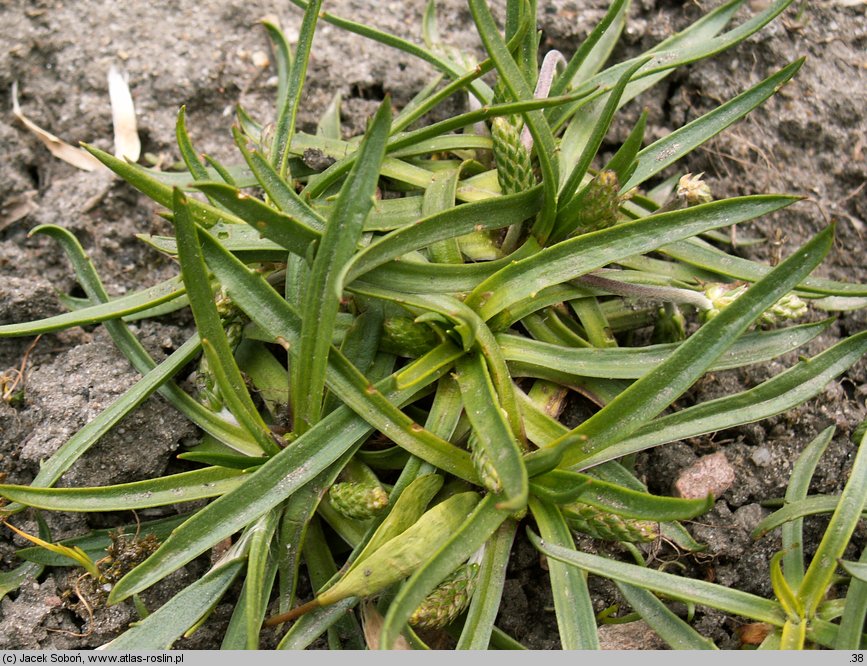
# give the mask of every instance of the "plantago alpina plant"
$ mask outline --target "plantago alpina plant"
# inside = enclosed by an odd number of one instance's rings
[[[704,604],[781,628],[785,646],[858,644],[856,611],[844,613],[845,626],[818,617],[819,593],[830,584],[828,564],[808,569],[800,583],[772,566],[778,601],[727,593],[650,569],[577,551],[572,528],[627,545],[661,537],[686,549],[699,548],[681,522],[705,513],[714,500],[653,496],[634,475],[628,460],[639,451],[779,414],[812,398],[867,351],[867,333],[856,335],[748,391],[675,411],[668,410],[704,373],[769,360],[806,343],[830,326],[828,321],[756,330],[836,302],[831,296],[866,297],[867,287],[809,277],[831,247],[834,229],[827,228],[775,268],[728,255],[708,241],[716,230],[782,210],[798,197],[764,193],[715,201],[699,179],[676,172],[676,161],[756,108],[796,74],[799,60],[658,141],[644,145],[645,115],[609,160],[599,151],[619,108],[677,68],[733,47],[774,19],[791,0],[777,0],[741,24],[731,24],[742,0],[729,1],[645,54],[605,67],[626,18],[627,0],[617,0],[570,60],[556,53],[538,64],[534,1],[507,0],[505,31],[501,33],[485,0],[468,0],[486,58],[478,63],[439,43],[433,5],[425,13],[425,48],[323,11],[320,0],[294,0],[305,12],[294,53],[277,26],[265,24],[277,55],[278,95],[274,117],[257,119],[241,108],[232,134],[240,156],[236,165],[204,164],[189,139],[183,109],[175,129],[186,172],[161,174],[88,147],[91,154],[162,207],[176,234],[141,239],[178,261],[181,276],[141,292],[110,300],[75,238],[56,226],[38,228],[63,244],[91,305],[41,322],[0,327],[0,335],[32,335],[101,321],[143,379],[49,458],[30,486],[0,485],[8,521],[27,507],[67,511],[115,511],[211,499],[178,519],[141,527],[161,539],[159,549],[113,584],[107,602],[124,603],[228,538],[232,543],[208,573],[110,643],[109,648],[162,649],[202,622],[240,577],[244,582],[222,647],[257,648],[262,631],[280,631],[280,648],[302,648],[340,623],[329,639],[350,648],[368,644],[351,608],[376,601],[384,621],[375,646],[422,645],[412,626],[449,627],[460,649],[515,644],[494,626],[513,540],[522,521],[547,560],[562,645],[573,650],[599,647],[586,571],[616,580],[628,602],[674,647],[711,647],[653,593]],[[339,134],[339,105],[332,108],[315,136],[295,129],[315,25],[325,20],[430,62],[441,75],[401,111],[386,96],[362,137],[346,141]],[[101,488],[53,488],[84,450],[154,391],[201,428],[203,440],[181,455],[190,469],[157,479]],[[157,366],[124,322],[125,315],[148,316],[189,305],[197,333]],[[456,92],[471,98],[468,112],[411,131],[416,121]],[[564,401],[577,392],[590,398],[593,415],[570,427],[558,420]],[[192,398],[174,382],[179,371],[198,359],[199,394]],[[314,588],[313,599],[298,604],[296,593],[302,561]],[[655,329],[659,344],[629,348],[634,331]],[[834,530],[832,557],[852,531]]]

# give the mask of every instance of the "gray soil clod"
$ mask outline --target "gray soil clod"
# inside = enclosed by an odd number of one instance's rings
[[[867,219],[867,55],[867,19],[862,7],[827,1],[796,3],[767,28],[731,52],[680,70],[628,107],[609,137],[613,148],[623,140],[642,106],[649,109],[648,139],[654,139],[726,100],[804,54],[809,58],[797,77],[766,105],[678,165],[680,171],[702,172],[717,196],[790,191],[810,199],[738,232],[771,240],[742,250],[745,256],[773,262],[785,256],[831,220],[837,223],[837,244],[819,274],[849,281],[867,281],[863,236]],[[267,120],[276,86],[260,52],[268,53],[267,37],[256,21],[270,15],[291,35],[300,22],[300,13],[260,0],[207,0],[188,6],[165,0],[128,5],[100,0],[65,3],[13,0],[0,6],[0,91],[18,81],[22,108],[35,122],[71,143],[84,140],[111,151],[111,123],[105,74],[116,63],[128,73],[145,151],[175,162],[174,128],[176,109],[186,103],[190,133],[200,151],[235,160],[229,131],[236,102]],[[60,224],[77,234],[113,296],[148,286],[175,273],[174,266],[134,238],[136,233],[166,233],[170,228],[147,199],[105,174],[84,174],[58,161],[13,118],[9,95],[0,94],[0,324],[32,320],[64,311],[56,292],[80,296],[69,264],[54,241],[27,233],[39,224]],[[677,476],[704,454],[723,453],[734,471],[733,483],[691,530],[708,548],[704,556],[686,561],[692,575],[768,596],[767,562],[780,545],[774,535],[753,542],[749,531],[768,512],[757,503],[783,494],[797,452],[827,425],[837,425],[837,433],[817,472],[813,492],[839,492],[852,460],[851,430],[866,416],[867,366],[862,362],[828,387],[822,397],[784,415],[641,455],[638,465],[652,491],[668,495]],[[137,376],[100,328],[44,336],[31,352],[23,404],[0,404],[0,461],[11,482],[29,483],[44,458],[131,385]],[[357,134],[386,91],[402,107],[433,73],[431,68],[323,24],[315,42],[299,127],[309,129],[337,90],[343,95],[344,133]],[[130,607],[98,610],[92,635],[77,637],[84,620],[63,606],[62,594],[71,586],[63,569],[52,569],[0,603],[0,649],[92,648],[111,640],[135,616]],[[196,430],[157,398],[151,398],[64,476],[63,485],[103,485],[146,478],[163,472]],[[532,647],[557,648],[557,633],[545,573],[533,548],[519,541],[511,566],[499,625]],[[601,0],[539,0],[543,47],[571,52],[608,5]],[[621,53],[647,49],[698,16],[697,3],[635,0]],[[382,28],[420,42],[422,2],[379,2],[375,17],[360,0],[330,0],[329,12],[375,23]],[[686,405],[750,387],[795,363],[795,352],[773,363],[706,376],[681,403]],[[190,320],[178,315],[158,323],[141,324],[139,333],[151,353],[161,358],[181,344],[190,330]],[[440,0],[440,33],[457,46],[476,48],[476,38],[464,2]],[[699,615],[694,626],[723,647],[738,647],[736,631],[741,621],[713,611]],[[867,312],[840,313],[831,329],[801,352],[811,355],[864,328]],[[100,514],[48,517],[56,539],[117,522]],[[185,647],[216,648],[229,613],[223,606]],[[152,610],[201,573],[199,562],[154,590],[146,601]],[[31,340],[1,339],[0,371],[18,366]],[[654,648],[654,636],[606,629],[611,644]],[[4,215],[23,196],[39,207],[25,217],[4,225]],[[620,600],[613,585],[590,580],[601,609]],[[0,544],[4,570],[17,565],[11,540]],[[812,549],[821,533],[821,522],[808,523]]]

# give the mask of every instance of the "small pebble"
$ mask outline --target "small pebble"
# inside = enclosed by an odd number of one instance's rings
[[[264,51],[260,51],[256,50],[258,51],[253,52],[251,58],[252,62],[256,67],[264,69],[270,65],[270,61],[268,55]]]
[[[683,470],[674,484],[675,494],[685,499],[697,499],[706,497],[709,492],[716,498],[720,496],[733,485],[735,477],[734,470],[723,453],[719,452],[704,456],[689,467]]]
[[[754,464],[759,467],[768,467],[773,461],[773,457],[771,452],[766,446],[761,446],[754,451],[751,456],[751,459]]]

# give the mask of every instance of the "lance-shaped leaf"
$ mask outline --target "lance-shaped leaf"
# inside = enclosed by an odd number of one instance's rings
[[[250,453],[255,450],[255,443],[240,427],[224,420],[203,406],[169,380],[184,366],[183,358],[190,359],[198,350],[199,340],[198,335],[192,337],[182,356],[179,350],[162,364],[158,374],[149,374],[157,365],[148,352],[122,321],[107,320],[104,325],[115,343],[137,371],[155,382],[161,377],[157,390],[173,406],[204,430],[232,448]],[[79,282],[92,303],[105,303],[110,300],[92,263],[75,237],[68,231],[54,225],[43,225],[30,232],[45,234],[60,242],[72,264]],[[108,427],[102,414],[73,438],[77,443],[73,445],[72,440],[54,454],[53,458],[59,459],[75,450],[89,437],[94,436],[95,429]],[[44,462],[37,479],[46,478],[51,474],[61,474],[66,468],[61,471]],[[130,389],[129,395],[138,394],[142,390],[144,397],[154,390],[152,386],[138,384]],[[103,415],[108,421],[117,417],[117,413]],[[65,459],[67,465],[74,461],[75,457]]]
[[[510,255],[501,259],[483,262],[460,264],[442,264],[396,261],[385,264],[366,274],[364,281],[382,288],[391,288],[398,283],[403,291],[414,293],[433,293],[464,294],[475,288],[478,284],[504,267],[520,259],[530,256],[539,250],[538,244],[531,238]]]
[[[639,60],[623,73],[617,83],[608,95],[607,100],[579,157],[560,191],[561,203],[551,240],[557,241],[569,235],[575,229],[578,208],[575,204],[579,202],[580,186],[610,127],[626,86],[638,70],[646,64],[647,60]]]
[[[839,503],[832,516],[829,524],[805,574],[797,593],[798,600],[803,604],[807,618],[812,618],[826,594],[835,573],[838,560],[848,545],[867,503],[867,444],[867,431],[857,443],[858,448],[849,478],[840,496]]]
[[[703,499],[687,499],[657,496],[586,475],[566,470],[553,470],[547,473],[533,478],[530,483],[534,494],[549,501],[563,504],[578,501],[624,517],[642,520],[668,521],[687,520],[706,513],[713,505],[713,498],[709,496]]]
[[[437,295],[405,294],[384,289],[376,289],[362,283],[354,286],[352,290],[401,304],[411,309],[418,309],[424,313],[420,317],[441,316],[457,325],[453,329],[459,336],[466,352],[477,346],[482,353],[491,375],[501,405],[514,435],[523,446],[525,439],[516,401],[512,381],[504,360],[490,330],[474,311],[455,298]],[[404,372],[400,374],[399,383],[408,385]]]
[[[235,127],[233,133],[236,144],[259,184],[273,203],[283,212],[293,217],[308,227],[320,233],[324,229],[325,221],[310,205],[299,196],[285,178],[281,177],[267,159],[258,150],[249,150],[246,145],[246,140],[239,128]]]
[[[30,485],[44,487],[53,485],[75,462],[86,451],[92,446],[105,434],[195,357],[200,348],[198,338],[194,336],[162,363],[149,373],[60,447],[49,459],[43,462],[38,473]],[[3,508],[6,513],[21,510],[20,505],[10,505]]]
[[[565,347],[509,334],[497,334],[496,338],[513,374],[517,376],[529,376],[558,381],[591,377],[631,379],[640,377],[655,368],[675,351],[681,343],[668,343],[642,347],[628,347],[604,349]],[[747,334],[739,338],[708,370],[715,371],[739,367],[776,358],[805,344],[827,329],[833,320]]]
[[[754,282],[759,280],[771,271],[772,267],[726,253],[698,238],[692,238],[659,248],[661,252],[680,261],[733,279]],[[846,283],[815,277],[807,277],[798,284],[798,289],[802,291],[849,297],[860,297],[867,296],[867,285]]]
[[[867,331],[842,341],[814,358],[804,361],[750,390],[697,405],[653,420],[622,441],[596,454],[590,455],[582,461],[580,467],[586,468],[664,443],[697,436],[718,430],[756,421],[775,415],[802,403],[821,393],[828,382],[851,366],[867,352]]]
[[[481,230],[501,228],[519,223],[538,212],[542,202],[540,188],[534,188],[528,192],[498,197],[488,200],[456,207],[431,215],[413,224],[394,231],[358,253],[352,260],[346,272],[347,284],[379,266],[413,251],[423,249],[435,243]]]
[[[290,67],[287,80],[277,88],[282,95],[277,101],[277,117],[271,149],[271,163],[282,177],[286,175],[291,139],[295,132],[295,122],[309,60],[316,24],[319,18],[322,0],[311,0],[306,8],[300,29],[296,52]],[[269,31],[274,32],[273,26]]]
[[[423,60],[453,78],[458,79],[465,72],[446,58],[441,57],[432,51],[409,41],[384,32],[363,24],[348,20],[327,12],[321,12],[319,17],[323,20],[349,32],[355,33]],[[470,87],[473,93],[482,103],[489,103],[493,95],[489,86],[481,81],[476,81]],[[309,6],[309,0],[290,0],[298,7],[305,8]]]
[[[398,409],[394,403],[395,396],[402,395],[398,404],[446,372],[460,352],[450,343],[440,345],[388,379],[374,385],[366,378],[337,350],[331,349],[327,377],[329,387],[341,401],[406,450],[459,477],[472,481],[476,477],[468,453],[427,431]],[[266,333],[270,340],[280,341],[294,358],[300,353],[298,342],[301,326],[298,314],[259,274],[249,269],[228,253],[207,232],[199,232],[208,263],[236,304]]]
[[[708,605],[723,611],[781,627],[785,621],[785,614],[777,603],[752,594],[691,578],[686,578],[569,549],[559,545],[547,543],[528,528],[528,536],[533,545],[544,554],[557,560],[586,570],[591,573],[668,595],[681,600]]]
[[[542,174],[544,204],[531,233],[544,245],[552,228],[556,212],[557,190],[559,182],[556,160],[553,158],[556,152],[553,134],[544,113],[540,110],[524,112],[523,116],[535,142],[535,150]],[[534,97],[530,86],[509,52],[506,43],[498,31],[494,20],[485,0],[469,0],[469,6],[484,46],[494,63],[506,88],[515,100],[526,100]]]
[[[239,191],[236,187],[221,183],[197,183],[196,187],[210,198],[216,201],[250,225],[257,234],[271,240],[292,253],[303,256],[309,251],[310,244],[320,239],[320,233],[313,227],[309,226],[292,215],[278,211],[252,196]]]
[[[791,289],[821,262],[830,247],[833,236],[833,227],[828,227],[776,268],[776,269],[688,339],[664,362],[655,370],[639,379],[602,409],[555,444],[564,453],[563,466],[570,467],[632,434],[677,399],[714,361],[727,348],[768,308]]]
[[[689,237],[707,230],[745,221],[775,211],[796,201],[795,197],[775,196],[752,196],[714,202],[679,211],[658,214],[603,230],[582,235],[547,248],[528,258],[508,265],[476,287],[465,302],[486,320],[513,304],[537,293],[546,287],[562,283],[603,267],[607,264],[632,255],[647,252],[673,241]]]
[[[713,650],[718,649],[712,641],[704,637],[662,603],[656,596],[644,589],[624,583],[615,580],[617,587],[634,611],[638,612],[643,620],[673,649],[694,650]]]
[[[222,598],[244,566],[244,558],[238,557],[219,564],[201,578],[185,588],[157,610],[106,645],[103,649],[112,650],[167,650],[188,629],[192,626]]]
[[[549,561],[548,566],[562,648],[574,650],[581,649],[598,651],[599,647],[595,616],[586,578],[581,570],[558,561]],[[574,539],[559,509],[555,506],[532,496],[530,503],[530,508],[546,543],[556,545],[566,549],[574,549]]]
[[[475,588],[456,649],[475,650],[488,649],[495,628],[494,623],[498,614],[505,581],[508,562],[518,523],[512,520],[505,520],[486,543],[484,553],[477,576]]]
[[[209,280],[195,226],[190,216],[186,196],[175,189],[174,217],[182,275],[198,330],[201,337],[203,348],[224,400],[234,415],[257,442],[260,449],[253,454],[262,453],[273,454],[280,450],[252,400],[236,362],[214,302],[214,295]]]
[[[389,432],[423,457],[431,457],[443,468],[471,481],[477,480],[467,453],[429,433],[424,440],[416,439],[426,432],[422,427],[399,426],[387,416],[382,420],[382,410],[370,406],[371,392],[345,381],[338,385],[340,393],[363,417],[343,406],[331,413],[310,430],[251,474],[241,486],[217,499],[177,529],[151,557],[121,580],[111,592],[112,601],[119,601],[148,587],[223,539],[229,536],[281,502],[343,456],[350,453],[372,429],[365,419],[376,420],[381,430]],[[409,389],[396,389],[394,374],[373,386],[366,384],[380,400],[391,404],[391,410],[400,412],[393,406],[407,400],[420,388],[438,379],[443,371],[430,373],[423,382]],[[261,313],[263,322],[270,320],[281,331],[291,336],[291,329],[277,316],[279,302],[287,309],[289,305],[256,275],[241,267],[246,277],[251,278],[250,287],[270,289],[276,300],[266,302],[276,306],[261,312],[251,309],[254,316]],[[219,251],[216,241],[210,249]],[[348,371],[353,367],[347,361]]]
[[[62,330],[76,326],[85,326],[112,319],[117,319],[148,310],[180,298],[184,295],[185,290],[179,277],[174,277],[141,291],[119,297],[104,303],[86,306],[79,309],[32,322],[9,324],[0,326],[0,338],[33,335]]]
[[[803,499],[789,503],[771,514],[758,523],[753,529],[751,536],[755,539],[761,538],[773,530],[788,523],[808,516],[833,513],[837,509],[840,499],[840,495],[811,495]],[[767,506],[776,506],[783,500],[769,500],[763,503]]]
[[[701,117],[677,129],[638,153],[638,165],[627,182],[623,183],[621,191],[626,192],[642,183],[740,119],[775,93],[796,74],[804,62],[803,58],[794,62],[750,89]]]
[[[153,174],[143,167],[119,159],[92,146],[83,143],[82,146],[109,168],[131,185],[156,202],[168,209],[173,209],[173,186],[163,183]],[[189,201],[190,213],[195,221],[207,228],[221,221],[240,223],[244,221],[210,204],[193,199]],[[188,174],[186,178],[181,178],[178,186],[189,186],[190,179]]]
[[[837,640],[834,646],[836,650],[856,650],[861,649],[864,623],[867,612],[867,548],[862,553],[859,562],[840,561],[841,568],[853,577],[846,595],[845,606],[840,621],[840,627]]]
[[[173,504],[218,496],[239,486],[243,479],[243,471],[219,467],[210,467],[202,469],[153,479],[110,486],[83,488],[43,488],[32,486],[0,485],[0,496],[30,506],[57,511],[98,512],[137,509]]]
[[[371,208],[390,124],[390,99],[387,98],[380,106],[361,145],[358,158],[342,189],[335,209],[319,244],[308,280],[303,304],[299,354],[292,366],[292,400],[295,430],[302,434],[320,419],[328,354],[334,324],[342,296],[345,266],[354,253],[366,217]]]
[[[0,601],[4,600],[7,594],[20,588],[23,584],[29,580],[35,580],[42,573],[44,566],[36,562],[28,561],[9,571],[0,572]]]
[[[835,430],[833,426],[824,430],[804,448],[795,462],[786,492],[786,503],[794,503],[806,498],[812,478],[819,460],[831,441]],[[782,532],[782,568],[789,585],[793,590],[800,586],[805,571],[803,547],[804,540],[803,519],[798,518],[783,525]]]
[[[460,388],[465,411],[476,435],[476,444],[481,450],[478,454],[492,466],[496,484],[502,491],[505,499],[497,507],[517,511],[526,505],[528,494],[528,479],[521,455],[521,448],[501,408],[499,398],[492,383],[484,360],[480,354],[467,354],[456,363],[456,379]]]

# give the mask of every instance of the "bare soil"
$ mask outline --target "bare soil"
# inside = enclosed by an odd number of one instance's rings
[[[772,262],[789,253],[830,221],[836,222],[837,243],[819,274],[849,281],[867,281],[863,236],[867,217],[867,19],[863,2],[798,2],[770,26],[734,50],[677,72],[632,104],[608,137],[612,148],[622,142],[641,107],[650,110],[648,139],[658,138],[804,55],[808,59],[796,79],[763,107],[678,165],[679,171],[703,172],[717,196],[770,192],[800,193],[809,199],[738,232],[770,239],[766,244],[738,249],[744,256]],[[236,102],[267,120],[275,90],[273,67],[261,65],[270,48],[258,20],[269,15],[296,35],[300,14],[281,2],[279,10],[264,0],[204,0],[199,3],[12,0],[0,6],[0,91],[19,83],[21,107],[32,120],[70,142],[87,141],[110,151],[112,131],[105,74],[116,63],[128,72],[144,148],[168,163],[178,160],[173,129],[178,106],[186,104],[191,135],[200,151],[234,161],[229,131]],[[82,173],[56,159],[12,116],[10,95],[0,96],[0,324],[27,321],[63,312],[58,294],[82,295],[57,243],[29,232],[40,224],[60,224],[75,233],[93,260],[112,296],[140,289],[175,274],[174,266],[135,239],[135,234],[169,231],[152,203],[110,175]],[[783,495],[796,454],[825,426],[837,425],[836,435],[818,470],[812,492],[838,492],[852,462],[851,430],[866,416],[867,368],[862,362],[827,387],[824,395],[791,412],[762,422],[659,448],[638,460],[651,490],[667,494],[679,472],[706,453],[722,451],[736,470],[735,483],[691,530],[708,548],[702,556],[680,558],[688,574],[770,597],[768,561],[780,544],[774,534],[755,543],[749,531],[768,511],[758,502]],[[27,356],[25,392],[20,404],[0,403],[0,463],[9,483],[29,483],[41,462],[132,384],[137,376],[99,326],[43,336]],[[299,125],[308,130],[337,90],[343,95],[344,134],[355,135],[386,92],[402,107],[434,72],[410,58],[322,24],[317,34]],[[50,569],[0,602],[0,649],[94,648],[119,634],[136,615],[130,606],[98,609],[89,635],[78,636],[85,619],[65,606],[62,594],[73,585],[66,570]],[[103,485],[149,478],[175,466],[174,454],[197,436],[194,428],[158,398],[151,399],[83,457],[63,478],[61,485]],[[498,625],[530,647],[559,648],[550,590],[539,556],[526,542],[517,542]],[[710,8],[713,3],[636,0],[618,56],[629,55],[654,45]],[[539,0],[543,46],[571,53],[604,12],[604,1]],[[327,9],[420,42],[422,1],[330,0]],[[771,363],[708,376],[683,400],[686,405],[751,387],[796,362],[792,354]],[[137,324],[141,340],[158,360],[178,347],[190,332],[190,319],[180,315]],[[441,33],[455,45],[478,48],[468,11],[459,0],[440,1]],[[55,539],[130,521],[130,516],[44,514]],[[738,647],[738,618],[699,608],[695,626],[725,649]],[[801,352],[811,355],[866,327],[864,311],[838,314],[833,328]],[[637,625],[603,628],[604,642],[611,647],[660,648],[656,635]],[[216,648],[231,609],[224,603],[204,628],[176,647]],[[208,562],[197,561],[155,589],[146,601],[152,609],[200,575]],[[33,339],[0,339],[0,371],[19,367]],[[4,529],[0,550],[3,570],[16,566],[15,548],[25,545]],[[590,580],[600,611],[618,601],[615,589],[603,580]],[[808,520],[809,548],[814,548],[824,523]],[[862,547],[867,537],[863,524],[854,541]]]

